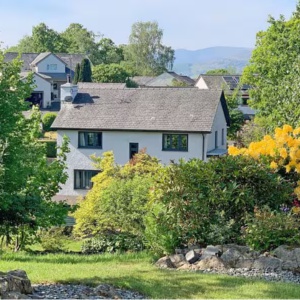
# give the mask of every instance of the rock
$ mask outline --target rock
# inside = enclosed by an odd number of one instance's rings
[[[170,259],[174,266],[177,268],[181,266],[186,263],[186,260],[184,255],[182,254],[175,254],[170,256]]]
[[[180,248],[176,248],[175,250],[175,254],[183,254],[184,255],[185,254],[185,250]]]
[[[284,245],[277,247],[273,252],[273,253],[276,257],[285,261],[291,261],[296,263],[296,258],[294,253],[294,249],[290,249],[288,246]]]
[[[235,268],[250,269],[252,269],[254,261],[253,259],[240,259],[242,260],[238,260],[235,265]]]
[[[176,269],[178,270],[191,270],[192,269],[192,265],[186,262],[187,263],[185,263],[181,266]]]
[[[156,262],[156,266],[158,266],[160,268],[176,268],[174,264],[172,262],[169,256],[166,256],[161,258]]]
[[[253,262],[253,268],[256,269],[268,271],[272,270],[281,270],[282,262],[283,261],[277,258],[273,257],[260,256],[260,257]]]
[[[236,265],[239,261],[244,259],[244,258],[241,253],[238,250],[231,248],[227,250],[221,255],[222,260],[230,267],[232,268],[236,267]]]
[[[186,261],[187,261],[192,264],[193,263],[197,261],[200,257],[201,256],[194,251],[195,250],[190,250],[190,251],[186,253],[185,257]]]
[[[225,269],[225,265],[222,259],[218,257],[214,256],[210,256],[212,257],[207,257],[203,259],[196,263],[197,268],[198,270],[213,269],[220,270]]]
[[[287,260],[285,261],[286,260],[282,261],[282,270],[287,270],[291,271],[295,269],[295,264],[291,261]]]
[[[216,256],[220,256],[221,254],[221,252],[219,248],[214,246],[208,246],[204,249],[203,249],[201,257],[201,260],[207,258],[207,257]]]
[[[2,297],[4,299],[31,299],[31,298],[23,294],[22,294],[19,292],[11,291],[13,292],[8,292],[3,294]]]

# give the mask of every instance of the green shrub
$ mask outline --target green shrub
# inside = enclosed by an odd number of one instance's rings
[[[139,237],[131,234],[125,233],[110,233],[106,234],[102,234],[95,238],[85,240],[82,246],[82,253],[102,253],[106,252],[113,253],[115,252],[138,251],[145,249],[142,239]]]
[[[52,140],[53,141],[49,140],[39,140],[40,143],[44,143],[44,144],[46,148],[46,156],[49,158],[55,158],[57,155],[57,142]]]
[[[178,164],[173,164],[161,170],[155,178],[151,194],[151,200],[148,208],[149,212],[146,218],[146,237],[151,247],[159,251],[171,252],[176,247],[184,246],[193,243],[207,244],[212,242],[214,237],[223,243],[234,242],[240,242],[240,228],[245,225],[245,218],[249,213],[253,213],[254,207],[261,207],[268,204],[272,209],[278,209],[281,204],[289,201],[293,190],[293,186],[278,175],[273,173],[265,166],[250,158],[226,156],[221,158],[211,159],[206,163],[200,160],[194,159],[187,162],[182,161]],[[222,230],[218,231],[221,226],[226,226]],[[220,220],[220,213],[224,214]]]
[[[39,237],[40,243],[43,249],[43,250],[51,252],[64,251],[65,251],[64,237],[63,230],[64,232],[64,227],[59,227],[55,228],[52,228],[48,230],[43,230],[39,233]]]
[[[55,119],[57,115],[58,114],[51,112],[47,112],[49,113],[45,113],[42,118],[43,130],[46,131],[52,131],[51,126]]]
[[[243,239],[245,240],[246,244],[256,250],[271,250],[281,245],[299,245],[300,241],[299,228],[300,224],[299,220],[296,216],[289,212],[273,211],[268,207],[265,207],[261,209],[255,209],[254,215],[249,215],[246,224],[246,226],[243,231]]]

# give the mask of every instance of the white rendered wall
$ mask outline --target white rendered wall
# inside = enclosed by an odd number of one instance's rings
[[[65,64],[60,61],[57,57],[52,54],[51,54],[36,65],[36,72],[47,73],[65,73]],[[57,65],[57,69],[55,70],[47,70],[47,65],[52,65],[50,64],[55,64]]]
[[[208,135],[208,142],[207,151],[209,151],[215,149],[215,131],[218,131],[218,149],[227,149],[227,125],[226,121],[222,107],[221,102],[220,102],[218,106],[216,115],[215,116],[212,128],[212,132]],[[224,145],[222,145],[222,129],[224,129]]]
[[[74,190],[74,170],[93,170],[92,162],[89,155],[95,154],[100,157],[103,152],[113,150],[116,163],[122,165],[129,161],[129,143],[139,143],[139,150],[146,148],[147,153],[160,159],[162,163],[167,164],[173,159],[177,161],[181,158],[188,160],[192,158],[197,158],[202,159],[203,139],[203,135],[199,133],[188,134],[188,152],[176,151],[162,151],[162,133],[150,132],[131,132],[109,131],[102,131],[102,139],[103,149],[88,149],[78,148],[78,131],[72,130],[58,130],[58,134],[57,141],[59,146],[61,144],[63,135],[67,135],[70,139],[70,153],[67,154],[67,162],[68,168],[67,172],[69,177],[65,185],[63,185],[59,195],[66,195],[73,196],[86,194],[87,190]]]
[[[34,84],[36,87],[32,91],[43,92],[43,108],[47,108],[46,107],[51,105],[51,86],[50,82],[47,81],[39,76],[35,74],[34,74],[33,78]]]
[[[200,89],[208,89],[208,87],[205,82],[203,78],[201,77],[198,81],[195,86],[199,88]]]

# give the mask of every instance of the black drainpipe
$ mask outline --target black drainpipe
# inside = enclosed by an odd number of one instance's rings
[[[205,153],[204,155],[205,147],[205,134],[202,134],[203,140],[203,141],[202,145],[203,143],[202,148],[202,159],[204,162],[205,158]]]

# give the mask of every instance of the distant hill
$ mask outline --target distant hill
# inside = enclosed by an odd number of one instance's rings
[[[216,69],[234,69],[236,73],[241,74],[242,70],[247,64],[251,56],[252,48],[234,47],[221,47],[213,47],[196,50],[189,50],[181,49],[175,50],[175,60],[173,69],[176,73],[186,75],[195,78],[199,76],[199,74],[204,73],[209,70]]]

